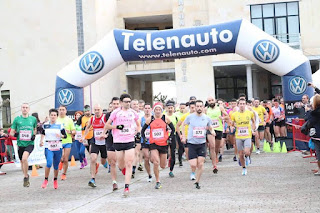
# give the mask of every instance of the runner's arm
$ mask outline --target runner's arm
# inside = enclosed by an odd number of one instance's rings
[[[179,137],[181,137],[181,134],[180,127],[182,124],[181,120],[179,120],[176,126],[176,131]]]
[[[255,115],[253,112],[254,116],[254,117],[251,118],[252,124],[252,132],[255,132],[256,130],[255,119],[256,121]]]
[[[87,135],[88,134],[90,129],[92,125],[91,122],[88,122],[86,126],[85,131],[82,137],[82,140],[84,140]]]
[[[139,119],[134,122],[136,122],[137,132],[141,132],[141,124]]]
[[[267,111],[264,111],[264,121],[265,123],[267,119],[268,120],[269,119],[269,115]]]

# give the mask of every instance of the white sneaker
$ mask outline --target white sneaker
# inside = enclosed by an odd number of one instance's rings
[[[196,179],[195,174],[193,171],[190,175],[190,180],[195,180]]]
[[[247,175],[247,169],[245,168],[242,169],[242,174],[243,176]]]
[[[256,154],[260,154],[260,150],[257,149],[256,152]]]
[[[149,177],[148,176],[147,182],[152,182],[152,176],[151,178]]]
[[[320,176],[320,172],[319,171],[313,174],[316,176]]]

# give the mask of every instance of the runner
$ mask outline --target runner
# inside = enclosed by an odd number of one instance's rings
[[[261,142],[264,138],[264,133],[266,124],[266,120],[268,120],[268,113],[264,107],[260,105],[260,101],[259,98],[255,98],[254,103],[253,102],[254,106],[252,108],[257,114],[259,119],[257,123],[259,123],[259,126],[255,135],[255,136],[256,154],[260,154],[260,140]]]
[[[173,171],[175,163],[176,142],[176,135],[176,134],[174,131],[172,134],[171,130],[169,130],[169,135],[174,134],[175,136],[171,137],[172,139],[169,144],[170,152],[169,162],[170,170],[169,175],[170,177],[174,177]],[[167,108],[166,113],[167,111],[166,115],[170,120],[175,128],[175,130],[179,119],[178,118],[174,113],[174,102],[167,102],[166,107]]]
[[[82,158],[83,156],[83,162],[81,165],[80,169],[88,165],[87,160],[85,156],[85,150],[82,148],[84,147],[86,148],[89,153],[90,153],[90,144],[94,142],[93,133],[93,131],[92,126],[89,130],[88,134],[86,135],[84,141],[80,140],[84,134],[86,127],[91,118],[92,118],[91,109],[89,105],[85,105],[84,108],[84,115],[81,116],[77,121],[77,125],[81,127],[81,134],[80,136],[80,132],[76,132],[76,138],[79,138],[80,150],[79,154],[83,152]]]
[[[106,140],[107,150],[107,157],[110,167],[110,172],[111,174],[113,191],[117,190],[118,188],[117,181],[117,173],[116,164],[117,160],[116,157],[116,153],[113,144],[113,137],[112,132],[111,130],[107,130],[105,125],[104,129],[104,133],[108,132]],[[112,112],[120,107],[120,101],[119,97],[113,97],[111,101],[112,107],[112,111],[107,113],[106,115],[106,119],[109,120],[109,118]]]
[[[63,125],[57,122],[58,114],[58,110],[54,109],[50,109],[49,111],[49,115],[50,121],[47,122],[43,124],[43,128],[42,128],[40,145],[42,148],[43,144],[45,148],[45,153],[47,164],[45,168],[45,179],[43,182],[41,187],[44,189],[47,187],[48,183],[48,179],[52,165],[53,163],[54,171],[54,176],[53,183],[54,189],[58,189],[58,181],[57,181],[59,169],[59,165],[62,154],[62,138],[66,138],[67,136],[65,129],[64,130]],[[45,143],[44,141],[45,138]]]
[[[74,137],[74,141],[76,149],[79,154],[79,160],[81,164],[80,167],[80,169],[83,169],[87,164],[87,162],[85,156],[85,147],[82,142],[80,142],[81,137],[82,139],[82,132],[81,121],[80,119],[80,124],[78,124],[78,120],[83,116],[83,112],[81,111],[77,111],[76,113],[75,111],[74,120],[75,120],[74,124],[76,132],[75,136]]]
[[[121,107],[113,111],[110,116],[106,124],[105,129],[112,129],[114,145],[118,162],[118,165],[122,172],[125,176],[125,187],[123,195],[126,198],[129,194],[129,185],[131,180],[132,170],[133,163],[135,155],[135,137],[140,139],[140,132],[141,128],[138,115],[134,110],[130,109],[131,96],[128,94],[122,94],[120,97],[120,101]],[[136,130],[137,132],[135,136],[135,134]]]
[[[264,133],[266,141],[272,144],[273,144],[273,143],[270,130],[270,126],[273,120],[273,115],[272,108],[269,106],[267,101],[265,99],[263,102],[263,106],[266,110],[268,114],[268,119],[266,121],[265,133]]]
[[[226,113],[225,116],[222,116],[222,124],[223,128],[222,137],[220,145],[220,154],[218,160],[220,162],[222,162],[222,160],[224,152],[224,148],[226,144],[227,132],[228,125],[227,125],[229,118],[229,116],[226,111],[226,108],[224,100],[220,99],[218,99],[218,104],[219,108],[221,105],[224,109]]]
[[[183,165],[182,160],[182,156],[185,151],[184,146],[184,144],[182,144],[179,134],[176,134],[176,139],[178,143],[178,154],[179,166],[182,167]],[[179,106],[179,111],[178,111],[175,113],[178,118],[179,121],[181,118],[185,113],[186,108],[186,104],[184,103],[180,103]]]
[[[185,133],[185,135],[188,135],[188,125],[185,125],[185,126],[184,130],[180,130],[182,129],[180,128],[182,124],[188,115],[189,115],[195,112],[195,102],[193,101],[189,103],[189,112],[185,113],[180,119],[177,124],[177,131],[176,131],[182,141],[182,131],[186,132]],[[185,145],[184,143],[184,148],[187,160],[188,158],[188,142],[186,141]],[[195,179],[195,174],[191,173],[190,178],[191,179]]]
[[[72,135],[75,135],[75,129],[74,124],[71,118],[70,118],[65,114],[67,114],[67,110],[66,106],[60,105],[59,110],[58,108],[59,114],[59,118],[58,116],[57,122],[63,124],[65,130],[67,134],[67,138],[62,139],[62,144],[63,152],[60,164],[59,165],[59,169],[60,171],[63,167],[63,172],[61,176],[61,180],[66,180],[66,176],[68,167],[68,162],[72,144]]]
[[[84,141],[91,127],[93,128],[94,135],[93,140],[90,146],[91,146],[90,163],[91,179],[88,184],[88,185],[92,187],[96,187],[95,177],[98,172],[99,164],[100,163],[97,163],[98,154],[100,153],[101,157],[101,163],[103,166],[106,162],[107,156],[106,139],[105,141],[106,136],[104,133],[104,127],[107,120],[105,114],[102,114],[102,110],[101,106],[97,104],[94,108],[94,114],[95,114],[89,121],[87,125],[84,133],[82,137],[81,141]]]
[[[285,135],[285,127],[286,129],[284,117],[285,115],[284,109],[279,106],[279,102],[278,99],[275,99],[274,102],[274,107],[272,107],[272,110],[275,123],[274,126],[274,131],[275,137],[284,137]]]
[[[145,138],[141,137],[141,141],[142,151],[144,159],[144,165],[146,169],[148,176],[147,182],[152,182],[152,177],[150,167],[150,140],[149,142],[150,134],[150,127],[148,127],[145,131]],[[146,120],[151,118],[151,110],[152,112],[151,104],[147,103],[144,106],[144,115],[141,119],[141,127],[143,127],[146,121]]]
[[[234,130],[232,132],[229,125],[228,135],[229,139],[229,140],[233,146],[234,150],[234,154],[235,154],[233,158],[233,161],[237,161],[237,156],[236,158],[237,152],[236,140],[235,136],[236,128],[232,129]],[[229,110],[226,112],[228,113],[230,118],[231,118],[232,113],[236,112],[237,110],[238,112],[237,101],[236,99],[232,99],[230,104],[231,106]]]
[[[206,154],[206,137],[207,131],[214,135],[212,127],[212,121],[208,116],[204,114],[204,103],[200,100],[196,100],[196,113],[190,114],[185,120],[182,125],[182,129],[188,124],[188,133],[187,138],[188,142],[189,154],[188,158],[193,174],[197,170],[195,186],[198,189],[200,189],[200,178],[203,172],[204,161]],[[186,137],[185,132],[183,132],[182,142],[186,144]]]
[[[156,180],[156,184],[155,189],[160,189],[162,186],[159,177],[159,166],[164,169],[166,165],[168,149],[168,139],[173,140],[175,129],[172,123],[168,117],[163,114],[163,108],[161,103],[156,103],[153,108],[154,116],[152,116],[146,120],[145,124],[142,129],[141,133],[143,138],[145,138],[145,131],[150,125],[150,139],[149,137],[150,145],[149,147],[151,152],[151,161],[153,164],[154,172]],[[170,127],[171,131],[170,139],[169,139],[167,125]]]
[[[226,116],[228,115],[223,106],[216,105],[216,100],[211,96],[210,95],[207,99],[208,106],[206,110],[205,109],[205,113],[212,121],[212,127],[215,133],[213,136],[210,131],[207,131],[207,137],[209,144],[209,148],[212,162],[213,170],[213,174],[217,174],[218,171],[217,166],[218,154],[220,149],[220,145],[222,137],[223,129],[222,116]]]
[[[36,117],[30,116],[29,115],[30,108],[28,103],[23,103],[21,107],[22,115],[16,117],[13,122],[11,128],[10,135],[13,137],[17,137],[18,154],[19,156],[22,171],[24,176],[23,185],[25,187],[29,187],[30,185],[28,171],[28,158],[29,156],[32,152],[34,148],[34,141],[36,133],[37,123]]]
[[[232,113],[231,118],[230,127],[231,125],[231,131],[233,131],[235,126],[236,128],[236,141],[238,153],[239,162],[243,169],[242,170],[242,175],[247,175],[247,171],[246,166],[250,165],[250,156],[251,142],[252,134],[254,134],[255,124],[255,120],[254,113],[248,110],[246,110],[246,100],[241,98],[238,103],[239,107],[239,111]]]

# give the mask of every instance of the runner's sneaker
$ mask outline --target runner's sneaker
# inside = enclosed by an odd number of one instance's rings
[[[143,170],[142,164],[139,164],[138,170],[140,171],[144,171]]]
[[[147,182],[152,182],[152,176],[150,174],[147,180]]]
[[[235,155],[233,158],[233,161],[237,161],[237,157]]]
[[[63,173],[61,176],[61,180],[66,180],[66,174]]]
[[[198,182],[196,182],[195,184],[194,182],[196,189],[200,189],[201,188]]]
[[[113,185],[113,191],[114,191],[118,190],[118,186],[117,183],[114,182]]]
[[[248,156],[246,157],[245,158],[245,163],[247,167],[250,163],[251,165],[251,161],[249,156]]]
[[[59,181],[55,180],[53,182],[54,189],[57,189],[58,187],[58,182]]]
[[[106,162],[103,166],[106,168],[108,168],[108,162],[106,160]]]
[[[172,171],[170,171],[169,174],[170,177],[174,177],[174,175]]]
[[[182,167],[183,165],[183,163],[181,162],[179,162],[179,167]]]
[[[0,169],[0,175],[5,175],[6,173],[1,171]]]
[[[123,168],[121,171],[124,176],[126,173],[126,168]]]
[[[195,180],[196,179],[195,174],[195,172],[191,172],[190,176],[190,180]]]
[[[239,158],[238,161],[239,166],[241,166],[241,162]]]
[[[129,188],[125,188],[123,193],[123,197],[128,197],[129,195]]]
[[[318,171],[319,172],[315,172],[314,175],[316,176],[320,176],[320,172]]]
[[[98,169],[100,165],[99,163],[96,163],[96,175],[98,173]]]
[[[108,173],[112,172],[111,171],[111,165],[109,163],[108,169]]]
[[[131,178],[134,179],[135,177],[135,173],[132,173],[132,174]]]
[[[48,180],[45,179],[42,184],[41,186],[44,190],[46,188],[48,184]]]
[[[85,158],[83,158],[84,166],[87,166],[88,162],[87,164],[87,159]]]
[[[219,158],[219,162],[222,162],[222,155],[220,155]]]
[[[247,175],[247,169],[245,168],[242,169],[242,174],[243,176]]]
[[[84,166],[84,162],[82,162],[80,168],[81,169],[82,169],[86,166]]]
[[[29,187],[30,185],[29,178],[29,174],[28,177],[24,177],[24,181],[23,186],[25,187]]]
[[[157,182],[155,188],[155,189],[159,189],[163,187],[162,186],[160,182]]]
[[[216,166],[215,166],[213,170],[213,173],[216,174],[218,173],[218,170]]]
[[[257,149],[256,152],[256,154],[260,154],[261,153],[259,149]]]
[[[62,170],[63,166],[63,163],[61,161],[59,164],[59,168],[57,169]]]
[[[88,186],[95,187],[96,187],[96,184],[94,179],[91,179],[88,184]]]

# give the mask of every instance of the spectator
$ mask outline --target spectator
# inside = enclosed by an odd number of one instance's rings
[[[6,139],[7,135],[8,134],[5,134],[3,129],[1,127],[0,129],[0,175],[5,175],[6,173],[1,171],[2,164],[5,162],[6,152],[7,152],[5,144]]]
[[[315,93],[320,94],[320,89],[316,87],[313,83],[309,82],[308,85],[309,86],[313,87],[315,89]]]
[[[14,152],[12,140],[16,140],[16,138],[11,136],[10,134],[11,128],[9,128],[8,131],[8,137],[6,141],[7,143],[6,142],[7,153],[8,159],[9,161],[13,161],[14,159]]]
[[[311,136],[313,143],[314,141],[318,167],[318,171],[315,173],[313,174],[316,176],[320,176],[320,131],[320,95],[318,94],[314,96],[313,105],[313,109],[310,113],[307,119],[306,118],[307,124],[307,129],[309,129],[309,135]]]
[[[36,118],[37,120],[37,134],[40,134],[42,132],[43,128],[42,127],[43,123],[41,123],[39,118],[38,113],[34,112],[36,113],[32,113],[32,116]]]

